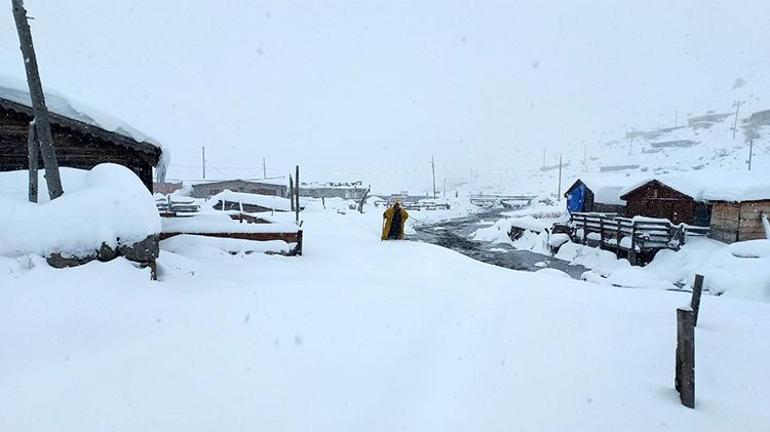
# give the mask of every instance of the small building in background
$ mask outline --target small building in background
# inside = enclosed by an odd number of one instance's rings
[[[613,181],[609,181],[605,179],[595,179],[584,177],[575,181],[567,190],[564,195],[566,199],[567,210],[571,213],[586,212],[615,213],[619,215],[625,214],[625,203],[620,197],[623,191],[628,187],[629,183],[628,179],[617,179]]]
[[[300,197],[321,198],[339,198],[351,200],[361,200],[367,192],[368,188],[363,186],[363,181],[357,181],[353,182],[337,183],[332,182],[326,183],[301,183],[299,190]]]
[[[240,179],[217,181],[198,183],[192,185],[192,197],[197,198],[209,198],[226,190],[234,192],[246,193],[284,197],[288,197],[288,182],[282,179],[246,180]]]
[[[770,217],[770,197],[761,200],[731,201],[716,201],[712,203],[711,230],[711,237],[717,240],[728,243],[740,241],[768,238],[766,230],[763,225],[762,216]]]
[[[740,241],[769,238],[770,234],[763,225],[763,217],[770,217],[770,175],[760,172],[752,172],[736,175],[708,176],[709,187],[703,190],[703,198],[712,204],[711,222],[711,238],[728,243]]]
[[[123,165],[135,173],[149,190],[153,191],[153,168],[158,167],[159,172],[164,173],[167,160],[159,143],[123,122],[75,103],[59,95],[46,91],[45,96],[48,109],[54,148],[59,166],[80,169],[90,169],[99,164],[112,163]],[[28,170],[29,166],[28,149],[28,127],[34,116],[26,83],[9,79],[0,75],[0,171]],[[38,161],[38,168],[43,169],[42,155]]]
[[[668,219],[674,224],[684,223],[689,225],[702,226],[709,226],[711,215],[711,206],[701,198],[701,190],[697,183],[692,181],[685,181],[681,176],[675,180],[667,177],[662,180],[652,179],[632,188],[619,197],[626,202],[626,217],[642,216],[654,218]]]
[[[159,182],[155,181],[157,182],[153,182],[153,193],[157,193],[165,195],[171,194],[183,188],[183,182]]]
[[[766,233],[762,220],[763,215],[770,214],[770,176],[762,172],[754,172],[694,171],[694,172],[662,176],[647,181],[629,190],[621,198],[627,201],[627,217],[643,216],[669,219],[674,224],[685,223],[690,225],[711,227],[711,238],[727,243],[764,238],[770,233]]]

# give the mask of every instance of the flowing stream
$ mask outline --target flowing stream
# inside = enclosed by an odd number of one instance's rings
[[[552,268],[561,270],[577,280],[587,269],[578,265],[571,265],[565,261],[526,250],[518,250],[507,244],[476,241],[472,240],[469,236],[478,229],[488,226],[493,222],[503,217],[501,209],[430,224],[419,224],[415,226],[416,234],[407,236],[408,239],[434,244],[454,250],[479,261],[511,269],[527,271],[534,271],[544,268]]]

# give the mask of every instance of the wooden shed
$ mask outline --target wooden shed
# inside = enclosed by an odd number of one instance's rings
[[[672,186],[657,179],[647,181],[623,194],[620,198],[626,201],[626,217],[642,216],[667,219],[675,224],[683,223],[698,226],[709,226],[711,215],[711,206],[699,197],[699,193],[692,192],[690,187]]]
[[[729,243],[741,241],[766,238],[770,234],[765,231],[762,220],[763,215],[770,218],[770,175],[761,173],[742,173],[730,176],[711,176],[712,184],[702,195],[712,204],[711,229],[711,234],[714,239]]]
[[[158,166],[162,159],[162,149],[157,142],[122,122],[100,113],[90,112],[79,106],[75,109],[71,102],[60,96],[46,92],[46,100],[50,114],[51,128],[59,166],[83,169],[89,169],[101,163],[111,162],[123,165],[132,170],[152,192],[153,186],[153,168]],[[8,80],[0,76],[0,171],[28,170],[28,127],[33,118],[33,113],[28,91],[24,90],[21,83],[14,82],[8,85]],[[43,167],[42,157],[38,162],[38,167]]]
[[[616,213],[622,216],[625,212],[625,203],[620,196],[623,191],[628,185],[629,181],[625,179],[601,179],[579,178],[567,190],[564,195],[566,199],[567,210],[571,213],[585,212]]]
[[[728,243],[749,240],[767,238],[762,222],[762,214],[770,216],[770,198],[764,200],[735,202],[725,201],[718,201],[712,203],[711,230],[711,235],[714,239]]]

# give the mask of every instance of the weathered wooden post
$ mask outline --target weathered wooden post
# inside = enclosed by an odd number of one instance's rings
[[[46,106],[41,82],[30,28],[27,19],[27,12],[24,7],[23,0],[12,0],[12,8],[22,51],[35,121],[36,135],[40,148],[45,169],[45,176],[51,201],[63,194],[58,165],[49,120],[49,114]]]
[[[683,405],[690,408],[695,408],[695,340],[694,335],[695,313],[691,308],[677,308],[677,340],[675,366],[675,387],[680,395],[680,400]]]
[[[702,275],[696,274],[693,289],[693,293],[691,301],[691,309],[693,310],[694,316],[693,326],[697,326],[698,317],[702,291],[703,287],[704,278]]]
[[[30,202],[38,203],[38,168],[39,148],[36,135],[36,129],[33,121],[29,123],[28,132],[28,156],[29,178],[29,183],[28,198]]]
[[[299,223],[300,203],[300,188],[299,169],[299,165],[296,166],[295,179],[295,183],[296,185],[295,190],[296,206],[295,204],[296,223]]]
[[[295,210],[294,188],[294,186],[293,179],[291,175],[289,175],[289,186],[290,204],[290,208],[293,213]]]
[[[631,238],[631,243],[629,253],[629,260],[632,265],[634,265],[637,263],[636,242],[636,221],[632,221]]]
[[[603,243],[604,237],[604,220],[603,216],[600,215],[599,217],[600,229],[600,240],[599,247],[601,247]]]

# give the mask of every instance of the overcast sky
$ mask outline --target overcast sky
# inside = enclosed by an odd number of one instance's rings
[[[770,2],[572,1],[372,1],[120,0],[27,1],[44,84],[124,120],[165,144],[172,151],[171,177],[200,178],[200,147],[206,145],[211,177],[252,177],[261,174],[261,157],[267,157],[270,175],[283,174],[298,162],[309,179],[340,180],[355,177],[370,182],[403,177],[403,188],[427,185],[430,155],[435,155],[441,174],[453,178],[475,169],[535,163],[515,157],[521,150],[564,147],[611,136],[627,128],[673,123],[676,110],[681,117],[708,109],[729,110],[735,78],[743,78],[754,92],[766,95]],[[23,78],[23,67],[8,0],[0,20],[0,71]]]

